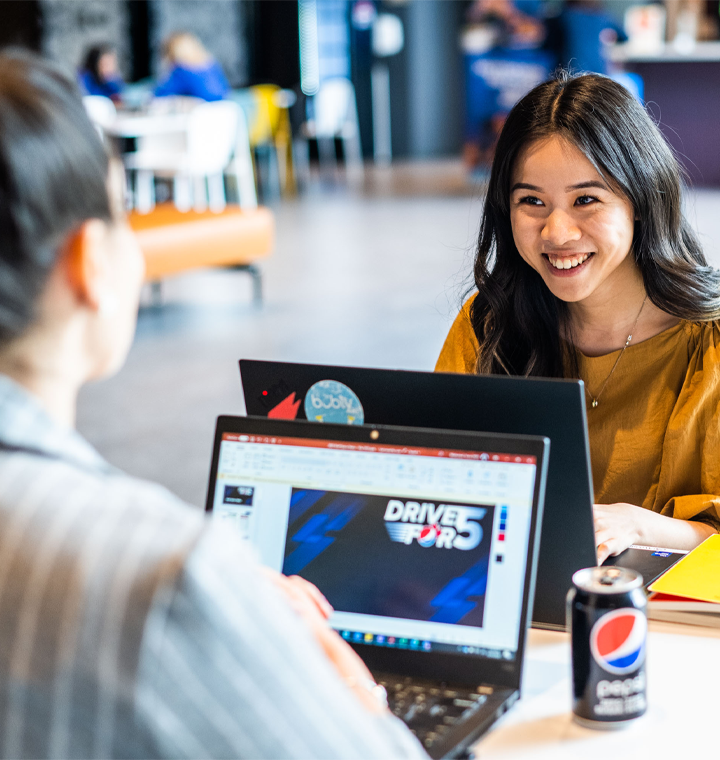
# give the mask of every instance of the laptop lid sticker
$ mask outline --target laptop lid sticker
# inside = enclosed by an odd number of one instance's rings
[[[293,420],[297,418],[298,411],[301,402],[300,399],[296,399],[296,394],[294,391],[278,404],[270,409],[266,416],[271,419],[278,419]]]
[[[332,380],[322,380],[311,386],[305,397],[304,408],[307,419],[311,421],[343,424],[360,425],[364,424],[364,410],[358,397],[352,389],[342,383]]]

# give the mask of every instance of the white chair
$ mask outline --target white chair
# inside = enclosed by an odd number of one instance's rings
[[[164,150],[154,141],[152,148],[139,150],[125,156],[126,167],[136,175],[136,208],[142,213],[148,213],[154,206],[154,176],[159,175],[172,176],[174,183],[174,203],[181,212],[190,210],[203,211],[209,206],[212,211],[221,213],[226,204],[223,177],[223,172],[228,163],[236,143],[239,117],[237,104],[227,101],[199,104],[188,116],[185,150]]]
[[[346,167],[349,178],[358,179],[362,177],[363,169],[356,101],[354,88],[350,80],[343,78],[333,78],[323,82],[313,100],[314,112],[314,120],[306,125],[306,135],[316,138],[321,165],[330,163],[334,166],[336,162],[334,140],[339,137],[342,141]]]
[[[165,155],[172,153],[184,153],[187,149],[187,131],[174,131],[144,134],[136,138],[136,150],[146,155],[153,153],[161,153]],[[151,99],[144,114],[148,117],[171,117],[187,115],[206,102],[202,99],[189,96],[166,96]]]
[[[111,126],[117,118],[117,114],[115,105],[111,99],[104,96],[96,95],[88,95],[83,97],[83,104],[88,115],[103,139],[105,139],[105,130]]]
[[[238,112],[236,136],[234,150],[230,161],[225,168],[224,175],[234,177],[240,208],[257,208],[257,195],[247,122],[243,109],[238,106]]]

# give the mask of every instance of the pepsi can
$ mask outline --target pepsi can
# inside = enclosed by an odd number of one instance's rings
[[[642,587],[642,576],[634,570],[617,567],[594,567],[580,570],[573,575],[573,586],[567,596],[567,623],[571,635],[573,686],[573,706],[574,720],[578,723],[592,728],[611,729],[623,727],[643,715],[647,709],[645,663],[647,631],[646,597]]]

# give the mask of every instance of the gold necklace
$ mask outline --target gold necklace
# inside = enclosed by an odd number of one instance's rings
[[[599,399],[608,383],[625,351],[631,342],[635,329],[637,325],[647,299],[647,294],[642,303],[639,311],[630,333],[627,338],[624,345],[619,354],[610,372],[603,383],[597,396],[593,396],[585,384],[585,389],[587,394],[591,400],[591,404],[592,408],[596,408],[599,404]]]

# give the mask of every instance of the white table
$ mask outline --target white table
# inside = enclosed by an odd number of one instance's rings
[[[525,678],[522,698],[475,747],[476,756],[484,760],[502,759],[563,760],[625,760],[663,760],[720,758],[720,630],[651,622],[647,651],[648,713],[632,725],[622,730],[604,731],[582,728],[571,721],[571,688],[569,635],[561,633],[531,630],[526,653]]]
[[[105,131],[109,134],[116,137],[143,137],[178,133],[183,134],[188,130],[189,113],[156,114],[140,113],[132,113],[124,114],[120,113],[112,124],[105,126]]]
[[[105,132],[113,138],[138,138],[138,150],[178,153],[185,151],[189,124],[189,111],[178,113],[119,113],[112,123],[104,126]],[[143,182],[136,179],[134,192],[130,178],[133,167],[131,163],[137,153],[130,153],[123,156],[128,172],[128,196],[134,207],[146,212],[153,208],[155,204],[151,175]]]

